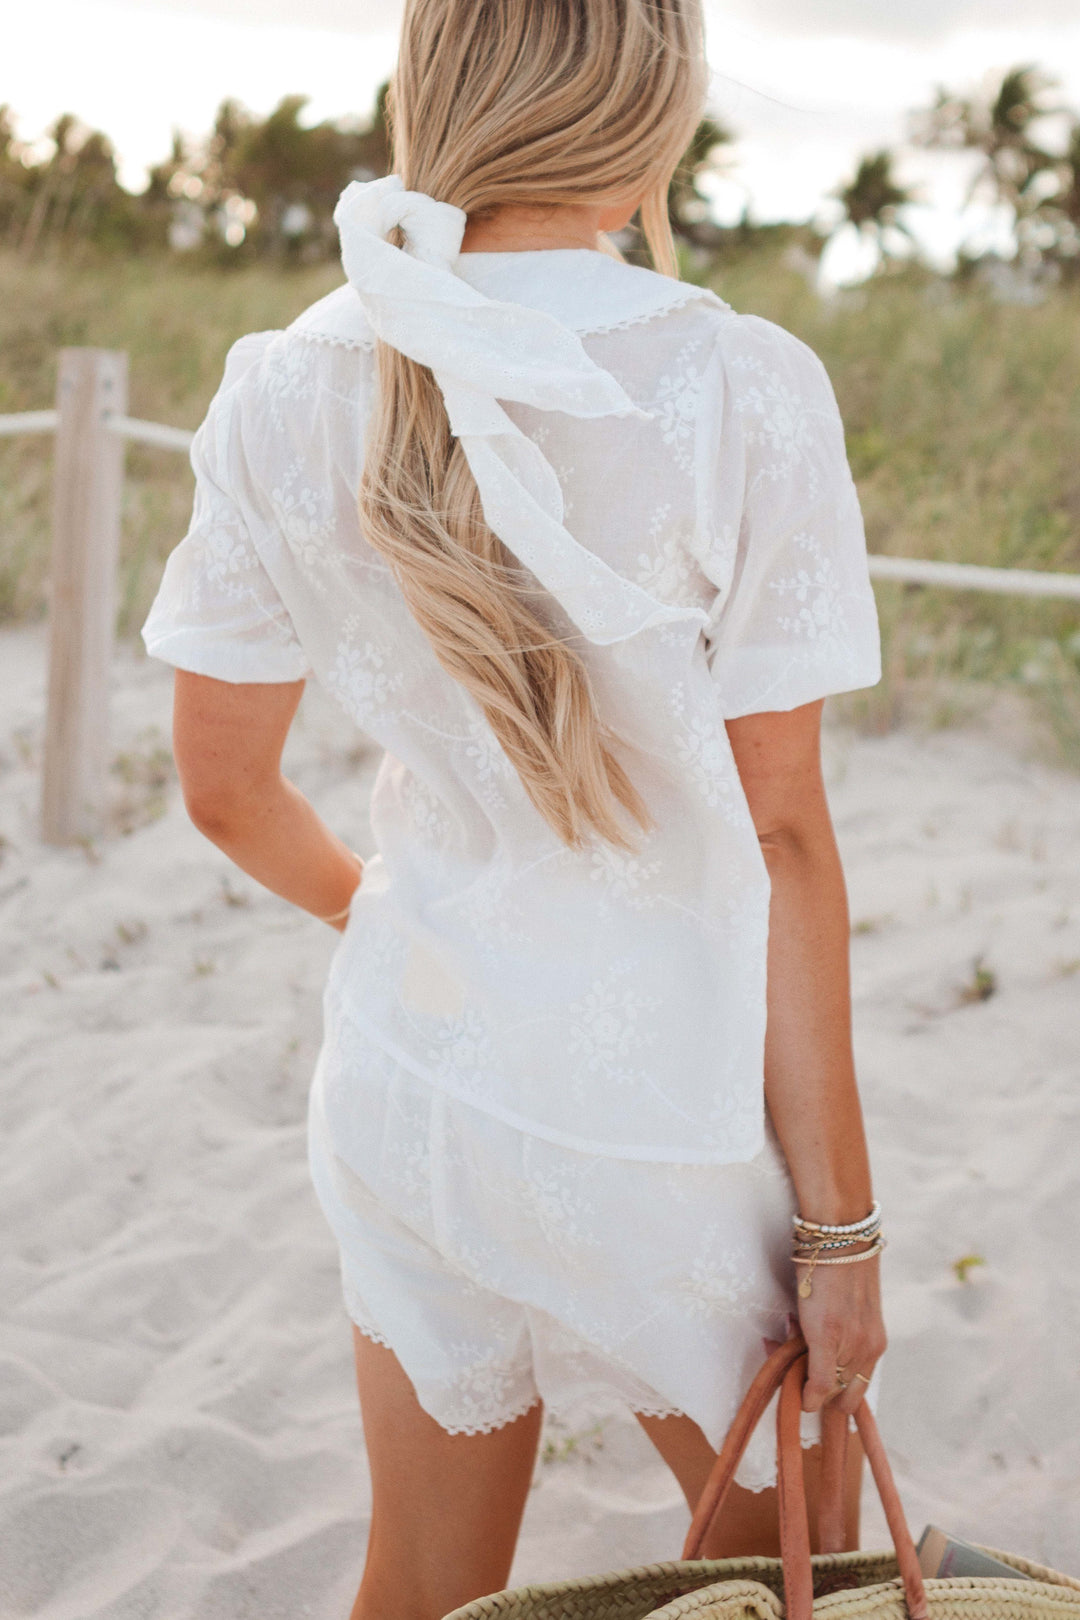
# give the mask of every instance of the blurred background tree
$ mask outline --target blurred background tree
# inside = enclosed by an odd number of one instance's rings
[[[331,211],[348,180],[375,178],[388,172],[387,82],[381,84],[370,116],[307,122],[308,97],[288,95],[265,117],[257,117],[232,98],[220,103],[211,132],[197,139],[175,131],[169,155],[151,169],[145,191],[131,195],[119,183],[110,139],[67,113],[50,128],[46,144],[18,141],[10,109],[0,106],[0,241],[29,259],[48,256],[60,249],[181,251],[201,263],[242,265],[259,259],[285,266],[334,261],[339,250]],[[1053,78],[1032,64],[1013,67],[978,94],[939,89],[931,106],[911,115],[910,138],[913,145],[976,155],[967,201],[982,198],[1005,209],[1017,243],[1019,272],[1080,281],[1080,117],[1055,103]],[[735,224],[721,225],[712,217],[712,179],[729,174],[737,136],[727,124],[711,115],[701,120],[671,182],[667,206],[686,275],[707,275],[713,261],[729,265],[753,255],[785,260],[811,281],[827,235],[810,222],[756,223],[746,206]],[[852,178],[832,194],[843,204],[843,222],[878,244],[882,268],[907,255],[911,232],[903,211],[916,198],[896,178],[896,154],[882,150],[863,156]],[[1003,263],[993,248],[981,245],[960,255],[959,273]],[[651,262],[636,224],[619,239],[630,262]]]
[[[710,176],[723,174],[729,167],[736,136],[730,127],[710,117],[705,117],[701,121],[673,176],[668,193],[668,208],[672,231],[676,237],[705,248],[718,246],[718,227],[711,218],[708,191],[702,189],[702,182]]]
[[[1062,159],[1042,143],[1051,123],[1064,117],[1065,109],[1049,98],[1058,81],[1032,64],[1010,68],[984,96],[965,96],[939,87],[933,105],[912,115],[911,135],[915,145],[946,150],[968,150],[980,155],[968,192],[968,202],[981,195],[1009,210],[1021,258],[1034,266],[1047,255],[1054,258],[1054,233],[1046,228],[1052,205],[1063,184]]]
[[[22,159],[23,147],[15,135],[14,116],[9,105],[0,103],[0,240],[13,246],[17,222],[21,222],[28,185],[27,169]]]
[[[843,206],[844,216],[837,229],[849,224],[874,240],[879,252],[879,267],[885,268],[895,256],[899,238],[905,238],[908,245],[913,242],[911,230],[899,211],[914,200],[913,192],[899,185],[894,174],[894,156],[887,149],[861,158],[853,180],[833,193]]]
[[[72,113],[62,114],[48,129],[49,156],[34,161],[29,148],[15,139],[9,108],[0,108],[0,224],[6,243],[28,258],[41,247],[93,243],[108,249],[130,249],[145,246],[148,233],[139,200],[119,185],[114,150],[108,136],[87,126]]]
[[[1070,123],[1065,150],[1056,166],[1058,183],[1056,191],[1041,204],[1042,223],[1049,228],[1049,238],[1042,250],[1045,256],[1053,261],[1064,279],[1080,282],[1080,119],[1073,118]]]
[[[761,223],[749,213],[723,226],[711,217],[722,197],[728,219],[735,134],[719,118],[702,119],[673,179],[668,203],[683,277],[716,290],[734,309],[779,322],[818,351],[834,379],[872,550],[988,564],[1074,570],[1080,561],[1080,463],[1076,457],[1080,263],[1080,114],[1055,107],[1049,77],[1025,65],[1000,74],[980,91],[945,92],[915,120],[917,143],[951,152],[973,194],[998,206],[993,234],[968,239],[972,275],[913,262],[905,273],[872,275],[864,287],[838,293],[820,274],[827,218]],[[92,343],[130,353],[133,415],[194,426],[218,385],[227,348],[242,332],[279,329],[342,281],[332,204],[348,180],[383,175],[389,167],[384,84],[369,117],[315,121],[303,96],[287,96],[266,116],[225,99],[205,135],[175,133],[139,196],[120,187],[109,140],[70,115],[54,124],[49,139],[19,140],[10,111],[0,108],[0,410],[38,409],[52,398],[58,347]],[[947,676],[1005,679],[1046,693],[1047,716],[1080,762],[1080,637],[1074,605],[897,588],[880,594],[888,676],[869,701],[884,720],[904,701],[905,682]],[[0,441],[0,621],[42,615],[48,600],[51,445],[42,435]],[[130,451],[120,582],[122,626],[133,630],[149,605],[164,557],[190,517],[190,470],[181,457],[135,445]],[[918,229],[903,176],[908,144],[859,156],[831,204],[831,216],[900,260],[904,225]],[[650,262],[633,227],[618,240],[631,262]],[[973,208],[966,224],[982,226],[986,211]]]

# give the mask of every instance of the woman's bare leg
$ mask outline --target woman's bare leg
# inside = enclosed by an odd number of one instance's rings
[[[702,1556],[712,1558],[758,1555],[779,1556],[778,1494],[776,1488],[754,1493],[733,1485],[725,1504],[721,1524],[713,1531],[702,1550]],[[716,1456],[698,1425],[685,1417],[656,1418],[638,1415],[638,1421],[675,1475],[693,1513]],[[859,1544],[859,1513],[863,1452],[856,1432],[849,1433],[845,1483],[845,1526],[847,1550],[856,1550]],[[803,1452],[812,1549],[817,1551],[817,1507],[822,1448],[814,1445]]]
[[[419,1405],[412,1386],[393,1353],[354,1330],[357,1377],[373,1495],[372,1519],[364,1574],[350,1620],[437,1620],[468,1602],[506,1586],[533,1471],[542,1418],[540,1402],[519,1419],[489,1433],[473,1436],[447,1434]]]

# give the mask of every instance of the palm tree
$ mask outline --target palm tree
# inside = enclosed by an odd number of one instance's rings
[[[699,123],[692,139],[673,175],[668,194],[668,208],[672,229],[675,236],[704,247],[715,247],[719,228],[709,219],[707,195],[700,190],[700,182],[706,174],[720,172],[725,164],[717,159],[718,150],[733,145],[736,137],[731,129],[718,120],[706,116]]]
[[[874,236],[883,264],[890,258],[892,239],[896,231],[911,239],[910,228],[900,216],[899,210],[914,201],[913,192],[897,183],[893,170],[893,156],[887,149],[861,158],[853,180],[833,193],[844,207],[844,222],[853,225],[862,234]]]
[[[1033,236],[1029,224],[1037,215],[1046,196],[1046,181],[1055,171],[1056,159],[1040,145],[1034,133],[1040,121],[1062,110],[1046,100],[1056,81],[1032,63],[1007,70],[995,91],[980,99],[952,93],[939,86],[933,106],[914,115],[911,133],[916,144],[932,148],[975,151],[982,157],[967,195],[970,202],[981,191],[1009,207],[1014,215],[1018,240],[1023,249]]]
[[[1058,177],[1057,191],[1042,204],[1041,215],[1052,231],[1051,241],[1045,252],[1067,278],[1073,280],[1080,278],[1080,119],[1074,119],[1069,130],[1065,150],[1057,165]]]

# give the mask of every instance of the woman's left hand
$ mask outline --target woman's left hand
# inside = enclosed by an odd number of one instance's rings
[[[808,1374],[803,1394],[803,1410],[816,1412],[833,1399],[845,1413],[852,1413],[863,1398],[876,1365],[888,1345],[881,1308],[880,1257],[876,1257],[853,1265],[814,1267],[811,1296],[798,1299],[798,1321],[809,1349]],[[807,1267],[797,1267],[800,1277],[805,1276]]]

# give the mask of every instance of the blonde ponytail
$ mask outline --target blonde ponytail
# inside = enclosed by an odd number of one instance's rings
[[[640,197],[642,226],[657,268],[678,274],[666,203],[669,180],[697,125],[707,82],[697,0],[407,0],[399,57],[387,100],[395,167],[406,185],[475,214],[503,203],[556,204]],[[441,394],[431,371],[379,340],[376,345],[378,392],[369,427],[358,504],[365,538],[387,559],[410,610],[444,668],[475,697],[538,811],[568,846],[581,849],[594,834],[626,850],[636,847],[617,816],[621,806],[643,830],[653,825],[646,806],[612,750],[616,740],[598,715],[585,663],[527,604],[538,587],[484,521],[478,491],[461,446],[451,434]]]

